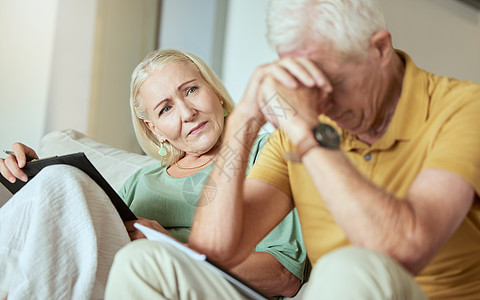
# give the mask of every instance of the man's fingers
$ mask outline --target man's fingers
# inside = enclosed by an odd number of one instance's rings
[[[270,76],[284,86],[290,89],[295,89],[299,87],[299,84],[310,88],[317,87],[329,93],[333,90],[330,82],[327,77],[319,67],[314,62],[307,58],[303,57],[288,57],[262,66],[257,69],[253,77],[256,83],[260,85],[265,78]]]
[[[312,61],[304,57],[288,57],[279,60],[279,61],[272,63],[272,65],[277,65],[284,69],[303,85],[307,87],[318,87],[325,90],[328,94],[332,91],[332,87],[327,77],[319,67]],[[277,80],[279,79],[275,77]]]
[[[297,57],[299,58],[295,58],[296,62],[304,68],[305,72],[308,72],[309,75],[315,83],[315,87],[316,86],[324,90],[328,93],[332,92],[332,87],[328,79],[321,69],[315,65],[313,61],[304,57]]]
[[[297,80],[302,84],[307,87],[312,87],[316,85],[316,78],[313,77],[311,71],[308,69],[312,67],[307,65],[304,60],[290,58],[285,58],[277,62],[281,66]]]
[[[296,77],[294,73],[290,72],[290,70],[279,64],[271,64],[268,68],[266,76],[270,76],[286,87],[290,89],[294,89],[298,87],[298,79],[300,79]]]

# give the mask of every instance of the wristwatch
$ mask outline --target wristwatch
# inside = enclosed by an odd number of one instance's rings
[[[324,123],[320,123],[314,127],[312,131],[313,135],[309,135],[298,143],[296,147],[296,151],[297,155],[300,160],[305,154],[313,148],[318,146],[327,148],[332,149],[338,149],[340,144],[340,138],[336,130],[331,126]]]

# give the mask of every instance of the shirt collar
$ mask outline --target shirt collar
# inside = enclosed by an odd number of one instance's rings
[[[411,139],[426,120],[428,116],[429,99],[427,95],[427,77],[425,72],[417,67],[409,56],[404,52],[397,50],[397,54],[405,61],[405,72],[402,87],[401,95],[391,122],[385,134],[378,142],[391,139],[398,140],[407,140]]]

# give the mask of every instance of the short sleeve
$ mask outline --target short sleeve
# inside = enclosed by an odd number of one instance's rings
[[[254,249],[255,252],[265,252],[272,255],[286,268],[293,274],[303,281],[304,277],[305,266],[307,261],[307,255],[302,236],[301,229],[296,210],[295,208],[283,219],[281,223],[274,228]]]
[[[294,209],[255,247],[254,251],[268,253],[275,257],[282,265],[301,280],[304,280],[304,273],[307,260],[307,255],[303,240],[300,223],[296,209]],[[283,157],[282,143],[286,140],[281,136],[279,131],[275,131],[267,139],[267,135],[260,136],[252,149],[250,161],[253,165],[247,178],[255,178],[264,181],[277,187],[288,195],[290,194],[286,161]]]
[[[269,135],[270,134],[260,134],[262,135],[258,135],[250,151],[249,160],[248,167],[247,165],[246,175],[248,175],[252,166],[256,163],[259,156],[268,139]]]
[[[450,114],[442,116],[438,118],[440,129],[431,147],[430,153],[427,157],[423,168],[440,168],[448,170],[460,176],[468,182],[474,189],[477,194],[480,194],[480,156],[478,152],[480,148],[480,89],[473,89],[466,98],[464,94],[468,89],[467,87],[457,99],[454,109],[450,109]]]
[[[292,151],[290,144],[284,134],[280,130],[275,130],[268,139],[259,156],[256,163],[252,167],[247,177],[249,179],[255,179],[260,180],[274,186],[286,194],[290,197],[292,195],[289,182],[288,168],[287,161],[284,156],[284,153]]]
[[[127,180],[118,191],[118,194],[123,201],[129,206],[131,205],[134,199],[135,193],[135,189],[137,185],[138,181],[138,178],[141,171],[141,170],[142,169],[138,170],[133,174]]]

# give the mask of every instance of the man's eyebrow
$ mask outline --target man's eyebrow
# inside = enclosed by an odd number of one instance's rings
[[[184,86],[195,81],[196,81],[196,79],[193,79],[189,80],[183,83],[179,86],[178,86],[177,90],[180,91],[182,88]],[[169,99],[167,98],[163,99],[153,108],[153,111],[155,111],[161,103]]]

